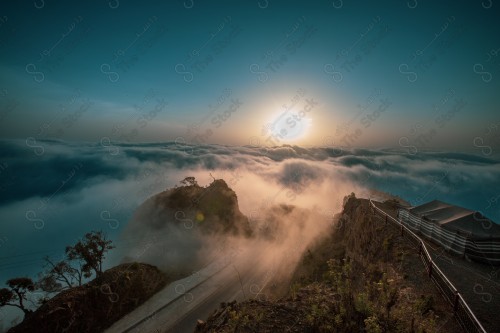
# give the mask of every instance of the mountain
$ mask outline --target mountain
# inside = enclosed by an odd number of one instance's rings
[[[327,235],[308,248],[304,253],[286,293],[264,299],[253,299],[239,303],[224,303],[205,321],[199,321],[196,332],[400,332],[462,332],[461,328],[454,319],[450,307],[442,298],[423,270],[418,270],[421,265],[417,252],[398,237],[399,230],[378,220],[371,211],[368,200],[357,198],[352,194],[344,199],[343,211],[335,217],[335,223]],[[387,201],[385,205],[390,206],[395,201]],[[266,292],[273,295],[271,286]]]
[[[100,332],[137,307],[169,283],[197,270],[212,258],[205,250],[230,238],[247,244],[252,255],[259,263],[240,272],[255,272],[264,267],[263,257],[275,255],[280,261],[269,261],[276,274],[265,274],[267,283],[258,297],[241,302],[222,303],[208,319],[198,321],[196,332],[393,332],[461,332],[450,308],[429,279],[416,250],[400,237],[400,230],[375,216],[367,199],[357,199],[354,193],[344,198],[343,211],[334,217],[333,223],[323,224],[319,213],[290,205],[276,204],[263,209],[260,222],[252,225],[239,209],[236,193],[222,180],[215,180],[207,187],[201,187],[192,179],[183,186],[172,188],[151,197],[138,208],[127,228],[125,236],[142,240],[137,247],[128,252],[128,260],[139,259],[149,263],[159,262],[160,268],[144,263],[124,263],[105,272],[98,278],[82,286],[64,291],[51,299],[9,332]],[[400,202],[396,199],[388,199],[380,206],[393,210]]]
[[[132,240],[129,251],[123,254],[131,261],[138,261],[153,264],[166,271],[174,270],[181,274],[188,274],[199,269],[214,259],[215,249],[229,237],[240,237],[245,238],[254,237],[248,218],[239,210],[237,195],[222,178],[215,180],[206,187],[198,186],[193,177],[192,182],[182,186],[171,188],[152,196],[139,206],[122,234],[122,240],[127,241]]]
[[[172,188],[151,197],[138,208],[128,225],[124,237],[129,239],[133,238],[132,250],[128,251],[123,263],[106,271],[99,277],[83,285],[64,290],[49,300],[15,327],[10,329],[8,333],[27,332],[101,332],[123,316],[137,307],[169,283],[189,275],[193,271],[200,269],[211,258],[203,251],[208,242],[230,236],[252,237],[253,233],[250,228],[248,219],[239,209],[236,193],[221,179],[215,180],[207,187],[198,186],[194,180],[190,184]],[[169,257],[165,249],[175,252],[179,256]],[[158,264],[158,268],[150,263]]]

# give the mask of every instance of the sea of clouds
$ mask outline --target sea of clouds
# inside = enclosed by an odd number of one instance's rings
[[[108,265],[116,264],[127,250],[146,240],[135,238],[119,238],[136,208],[150,196],[177,185],[185,176],[195,176],[201,186],[207,185],[215,178],[223,178],[237,194],[241,211],[253,221],[259,221],[262,211],[274,204],[284,203],[312,210],[328,219],[341,210],[343,197],[353,191],[360,197],[381,197],[379,191],[399,196],[414,205],[437,199],[480,211],[496,222],[500,221],[499,197],[500,173],[500,162],[486,157],[461,153],[437,152],[420,152],[412,155],[406,151],[332,148],[302,148],[297,146],[265,147],[237,147],[217,145],[191,145],[176,143],[115,144],[105,140],[95,143],[82,142],[40,141],[35,144],[22,140],[5,140],[0,142],[0,273],[3,281],[12,276],[36,274],[41,268],[41,258],[46,255],[57,258],[63,255],[65,246],[75,243],[79,237],[92,230],[102,230],[116,242],[117,248],[109,256]]]

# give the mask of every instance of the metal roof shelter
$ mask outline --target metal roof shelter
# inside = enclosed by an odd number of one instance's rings
[[[438,200],[435,200],[409,209],[409,212],[414,215],[435,223],[451,231],[456,231],[467,234],[472,238],[500,238],[500,226],[477,211],[473,211],[468,209],[443,202]]]
[[[500,226],[477,211],[473,211],[465,208],[449,204],[438,200],[435,200],[418,206],[407,208],[401,206],[398,210],[398,215],[402,223],[411,229],[432,241],[442,246],[449,251],[471,259],[496,265],[500,265]]]

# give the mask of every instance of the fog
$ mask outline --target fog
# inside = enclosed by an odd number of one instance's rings
[[[155,202],[154,195],[137,209],[121,236],[119,242],[136,241],[123,253],[124,261],[137,261],[146,262],[157,266],[169,274],[188,275],[207,265],[221,260],[228,261],[235,270],[231,281],[220,281],[224,284],[236,283],[237,279],[243,279],[247,293],[254,293],[257,287],[259,291],[267,285],[278,284],[282,291],[286,290],[293,273],[304,252],[316,241],[331,233],[335,227],[334,215],[341,212],[344,197],[354,191],[360,197],[373,196],[375,192],[363,185],[371,177],[364,175],[355,182],[343,173],[323,162],[293,159],[280,162],[273,162],[261,168],[257,166],[248,167],[242,165],[230,170],[226,169],[205,170],[200,169],[183,172],[185,176],[194,176],[201,186],[207,187],[215,179],[224,179],[237,195],[239,208],[249,221],[252,232],[252,237],[227,233],[206,234],[199,229],[196,219],[197,209],[170,210],[165,214],[162,203]],[[207,196],[213,195],[207,188]],[[163,197],[163,203],[169,201]]]
[[[244,171],[235,170],[233,175],[216,170],[208,174],[216,178],[226,179],[230,187],[236,191],[241,212],[248,217],[252,233],[250,237],[243,235],[236,236],[229,233],[208,234],[199,229],[196,220],[196,209],[172,211],[167,215],[152,198],[139,207],[125,229],[120,241],[127,242],[134,239],[136,243],[124,253],[125,261],[140,261],[156,265],[169,274],[183,273],[189,274],[213,262],[230,259],[230,263],[245,280],[249,277],[253,284],[259,285],[271,281],[284,283],[288,281],[302,254],[311,243],[331,231],[333,224],[333,215],[341,210],[342,199],[347,191],[357,188],[340,179],[315,177],[323,174],[324,170],[311,168],[305,177],[295,176],[298,169],[291,163],[260,176]],[[289,175],[286,171],[281,178],[271,181],[268,176],[280,169],[293,170]],[[206,179],[206,174],[202,171],[189,173],[199,179]],[[214,222],[207,219],[206,223]]]
[[[188,145],[171,142],[136,144],[97,142],[40,141],[36,147],[27,146],[23,140],[5,140],[0,142],[2,152],[0,172],[0,235],[3,257],[0,267],[4,276],[32,275],[40,271],[40,260],[45,255],[62,255],[65,247],[90,230],[102,230],[117,244],[117,249],[110,254],[106,262],[107,268],[118,262],[141,242],[144,246],[151,243],[147,234],[119,243],[119,237],[126,238],[123,233],[135,211],[147,198],[176,185],[186,176],[195,176],[201,186],[207,186],[214,178],[224,179],[236,193],[240,210],[250,219],[252,226],[264,219],[262,215],[266,208],[283,203],[305,209],[328,218],[340,209],[342,198],[353,191],[359,196],[373,195],[372,189],[398,195],[414,205],[437,199],[480,211],[495,221],[500,220],[497,190],[500,184],[499,162],[486,156],[439,152],[421,152],[414,154],[406,151],[357,149],[334,147],[305,148],[294,146],[268,147],[237,147],[214,145]],[[315,223],[308,223],[307,229],[315,229]],[[22,254],[23,263],[16,258]]]

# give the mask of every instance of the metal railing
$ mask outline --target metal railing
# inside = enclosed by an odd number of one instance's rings
[[[452,305],[454,315],[463,328],[468,332],[475,332],[486,333],[486,331],[456,288],[447,277],[434,262],[423,240],[401,222],[388,214],[374,204],[370,198],[369,202],[374,212],[379,214],[384,218],[386,223],[389,221],[396,224],[401,229],[401,236],[408,240],[411,244],[418,248],[419,254],[427,271],[429,277],[434,283],[442,295]]]

